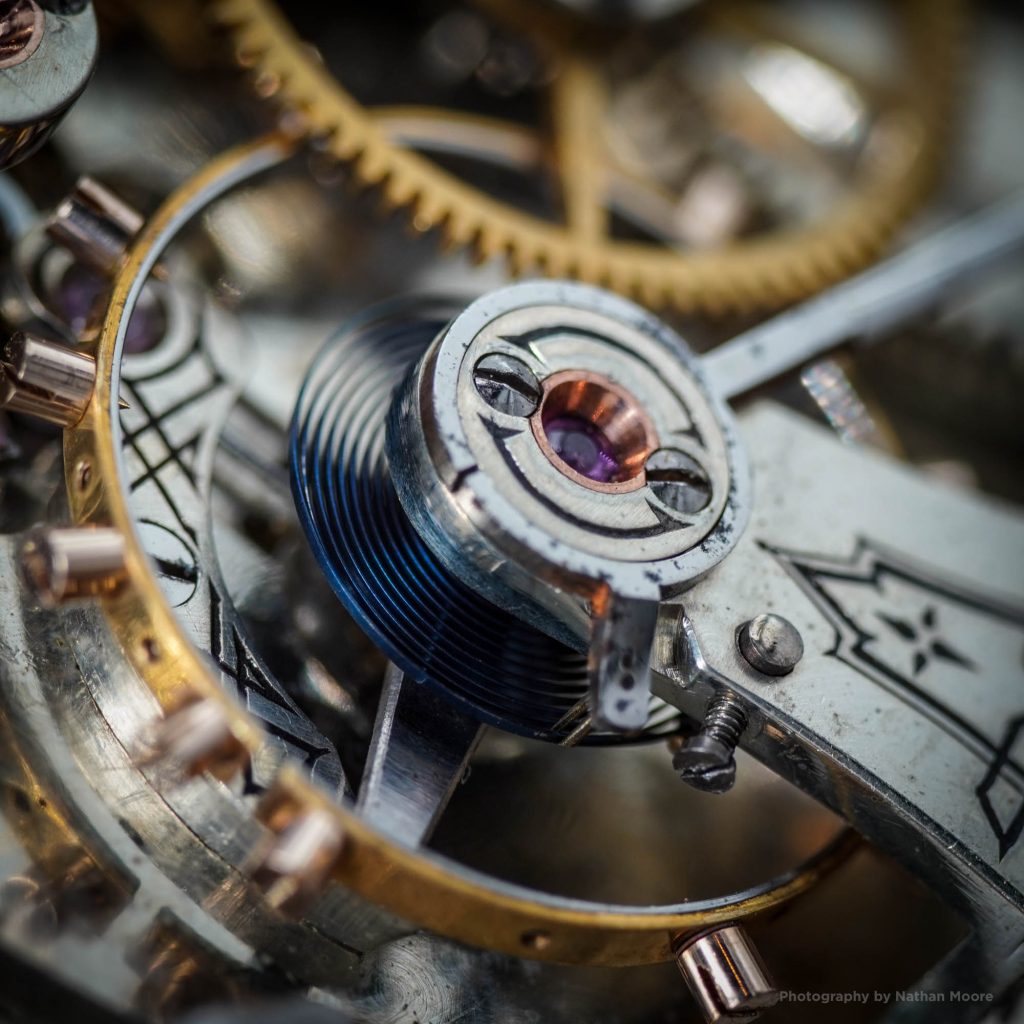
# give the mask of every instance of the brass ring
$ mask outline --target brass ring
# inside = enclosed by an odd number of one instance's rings
[[[346,838],[333,875],[337,881],[359,895],[417,925],[461,942],[519,956],[569,964],[638,965],[671,960],[673,939],[680,934],[781,909],[842,863],[857,845],[853,834],[845,830],[804,864],[757,887],[725,897],[658,907],[613,906],[544,894],[482,875],[437,854],[408,847],[371,828],[347,805],[340,805],[319,790],[294,766],[283,767],[277,784],[301,806],[334,814]],[[221,707],[237,740],[254,754],[265,740],[262,729],[219,684],[209,662],[187,637],[162,592],[135,529],[124,486],[117,400],[120,355],[130,313],[148,275],[179,230],[203,207],[235,185],[284,161],[295,149],[290,139],[275,134],[228,150],[170,195],[141,231],[121,262],[95,350],[97,377],[92,399],[81,421],[64,432],[65,477],[72,517],[77,524],[115,527],[124,537],[125,569],[123,586],[98,598],[106,618],[125,655],[166,712],[175,709],[190,695],[213,699]]]

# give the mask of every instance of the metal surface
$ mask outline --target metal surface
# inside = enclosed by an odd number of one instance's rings
[[[504,352],[483,356],[474,368],[474,383],[478,392],[488,405],[504,414],[519,417],[529,417],[534,413],[540,403],[542,392],[536,376],[529,366],[521,360]]]
[[[1024,249],[1024,193],[1017,193],[918,243],[821,296],[761,324],[718,347],[703,360],[710,389],[726,398],[738,396],[810,361],[836,345],[849,340],[870,343],[937,301],[952,287],[963,287],[1001,262],[1018,257]]]
[[[535,283],[512,286],[486,295],[459,314],[420,360],[392,401],[387,438],[390,475],[405,514],[442,567],[493,605],[508,609],[557,640],[588,649],[593,722],[600,728],[626,733],[642,731],[649,717],[648,657],[660,598],[682,589],[725,557],[742,531],[747,512],[749,482],[727,409],[704,390],[697,362],[681,339],[644,311],[612,295],[578,285]],[[537,407],[495,401],[490,389],[480,393],[480,367],[515,359],[518,381],[541,382]],[[668,484],[695,495],[697,476],[706,485],[706,499],[688,502]],[[647,467],[654,453],[657,480],[648,484]],[[552,702],[549,714],[553,723],[566,709]],[[530,704],[539,705],[545,695],[534,686]],[[677,466],[682,459],[690,468],[685,483]],[[516,711],[511,707],[506,719],[516,728]]]
[[[245,761],[245,750],[231,732],[230,723],[216,702],[201,699],[187,703],[150,727],[150,736],[144,738],[136,755],[141,764],[166,764],[172,771],[187,776],[208,774],[227,783],[243,769]]]
[[[308,911],[320,896],[337,860],[344,850],[344,834],[334,816],[322,809],[296,814],[276,831],[275,837],[257,854],[249,868],[256,884],[262,889],[269,904],[276,909],[296,917]]]
[[[437,341],[397,397],[389,425],[389,454],[395,486],[407,514],[438,556],[485,597],[501,585],[538,604],[534,624],[565,636],[549,619],[553,613],[581,638],[590,627],[563,592],[591,593],[603,583],[620,596],[653,601],[684,586],[723,559],[742,530],[747,513],[749,484],[742,452],[734,440],[729,411],[705,388],[699,365],[681,339],[644,310],[607,293],[576,284],[530,282],[493,292],[469,306]],[[480,357],[500,350],[526,362],[541,380],[562,373],[599,373],[612,379],[644,409],[662,443],[681,449],[703,466],[712,486],[708,507],[688,515],[666,506],[645,486],[607,495],[585,487],[553,466],[521,419],[501,415],[481,401],[467,384]]]
[[[11,68],[30,58],[38,47],[43,34],[45,21],[43,12],[34,0],[13,0],[0,8],[0,70]]]
[[[4,658],[4,699],[5,761],[5,799],[23,787],[29,798],[28,853],[62,913],[64,939],[37,949],[43,964],[66,959],[73,984],[149,1014],[153,1009],[139,989],[152,965],[148,943],[161,920],[188,951],[197,982],[212,973],[238,978],[266,970],[253,958],[257,948],[307,984],[332,984],[351,977],[358,954],[408,931],[343,893],[322,897],[308,925],[284,924],[239,873],[261,838],[250,798],[208,778],[185,779],[181,763],[147,759],[150,737],[136,727],[130,753],[114,731],[129,721],[153,721],[154,703],[89,609],[41,611],[25,600],[23,617],[3,616],[0,640]],[[85,863],[95,865],[76,888],[65,893],[59,858],[67,845],[84,850]],[[19,593],[12,543],[4,544],[0,575],[4,596]],[[84,678],[72,652],[73,643],[103,660]],[[44,824],[64,815],[65,831],[55,839]],[[196,748],[195,721],[180,739]],[[161,999],[170,994],[157,976],[150,981]],[[117,705],[104,702],[104,687],[117,696]],[[103,950],[122,962],[112,971]],[[5,846],[5,865],[15,855]]]
[[[1022,843],[1024,778],[1018,754],[1024,709],[1019,652],[1024,620],[1021,517],[998,503],[934,487],[915,473],[876,454],[840,447],[823,431],[764,403],[743,420],[761,490],[752,523],[730,560],[680,601],[677,621],[666,618],[654,691],[696,714],[713,694],[729,693],[750,719],[741,744],[781,774],[842,813],[856,828],[943,893],[975,926],[974,938],[928,984],[997,992],[1021,971],[1024,934],[1024,847]],[[736,648],[736,626],[767,608],[782,608],[804,640],[805,655],[782,683],[755,671]]]
[[[122,536],[116,531],[101,528],[81,529],[47,528],[28,536],[21,550],[22,570],[41,600],[50,604],[57,604],[70,599],[93,596],[115,590],[122,582],[124,565],[124,545]]]
[[[564,604],[581,628],[565,639],[592,648],[591,700],[582,656],[520,621],[521,596],[506,587],[498,609],[458,582],[412,528],[389,484],[383,421],[393,388],[449,320],[442,304],[414,300],[349,321],[381,296],[500,286],[502,269],[477,270],[376,216],[375,200],[320,187],[346,175],[313,106],[286,127],[316,140],[308,154],[260,177],[289,144],[238,148],[179,189],[178,184],[248,129],[243,97],[226,88],[194,4],[110,4],[104,8],[104,60],[97,86],[21,180],[42,208],[82,173],[100,174],[147,210],[174,188],[149,227],[115,230],[95,273],[42,236],[42,220],[0,184],[0,317],[98,358],[98,391],[65,445],[51,425],[0,412],[0,560],[0,1019],[117,1022],[322,1016],[364,1024],[666,1024],[695,1016],[673,961],[688,947],[710,954],[695,993],[718,1013],[749,960],[742,941],[716,943],[741,917],[785,986],[773,1020],[873,1022],[898,992],[945,994],[944,1005],[897,1005],[894,1017],[946,1022],[1013,1002],[1007,984],[1021,971],[1019,913],[999,902],[1018,882],[1020,702],[1019,528],[968,501],[952,510],[935,481],[897,488],[884,461],[846,461],[842,446],[739,406],[759,471],[750,507],[772,537],[744,534],[716,567],[659,608],[599,587]],[[831,218],[866,167],[895,172],[933,145],[943,126],[914,123],[915,90],[949,96],[943,49],[923,29],[915,38],[929,59],[880,42],[878,7],[706,4],[682,25],[619,32],[605,69],[588,51],[605,29],[563,18],[586,44],[564,64],[534,65],[509,25],[556,15],[556,3],[470,5],[339,9],[336,20],[301,0],[287,11],[346,77],[382,132],[406,152],[420,146],[477,190],[565,224],[599,256],[609,235],[698,249],[696,263],[731,240]],[[794,375],[764,390],[828,421],[855,443],[892,422],[911,461],[957,460],[959,487],[1001,486],[989,467],[1012,450],[1019,313],[1005,318],[1011,336],[968,345],[947,313],[926,313],[881,383],[855,348],[804,373],[818,410]],[[645,403],[604,367],[547,374],[500,353],[462,382],[492,412],[521,420],[551,472],[597,502],[649,493],[669,511],[698,519],[720,496],[704,459],[663,442]],[[24,532],[43,521],[49,539],[69,521],[118,553],[105,598],[45,609],[15,568]],[[759,269],[761,286],[711,273],[696,301],[706,310],[743,309],[871,257],[876,219],[866,207],[825,247]],[[307,550],[288,491],[288,421],[312,355],[337,326],[299,452],[316,479],[294,481],[298,503],[311,496],[333,558]],[[1019,138],[1003,111],[998,184],[948,191],[952,209],[1005,192]],[[843,843],[802,864],[842,826],[806,789],[873,837],[836,873]],[[834,569],[862,522],[902,550]],[[923,451],[905,414],[920,400],[950,421],[922,433],[929,444],[956,433],[962,449]],[[990,744],[975,761],[959,756],[935,699]],[[736,784],[725,799],[680,786],[658,734],[695,778]],[[693,348],[707,352],[735,323],[679,322]],[[805,997],[866,991],[876,1005],[801,1005]],[[462,713],[476,702],[496,725],[467,759],[479,727]],[[985,623],[993,587],[1004,594],[1004,634]],[[435,222],[438,195],[416,194],[420,228]],[[411,112],[370,106],[404,95],[436,105]],[[356,181],[375,179],[373,148],[353,157]],[[378,708],[388,644],[409,675],[392,674]],[[994,854],[974,840],[977,809],[999,846]],[[178,75],[149,45],[155,38],[190,69]],[[668,671],[679,710],[648,694],[647,677],[664,693]],[[892,691],[905,691],[923,721],[893,709]],[[961,160],[974,166],[979,135],[974,117]],[[474,113],[459,121],[440,108],[465,96]],[[897,854],[937,895],[894,866],[877,846]],[[797,629],[807,652],[796,658],[780,617]],[[451,71],[467,38],[477,64]],[[602,434],[611,467],[588,464]],[[976,309],[994,312],[992,277]],[[289,88],[263,73],[261,94]],[[644,297],[666,298],[653,272]],[[919,61],[929,72],[903,91]]]
[[[333,816],[345,838],[344,854],[334,867],[334,878],[344,886],[346,899],[365,898],[387,922],[391,913],[460,941],[514,955],[557,962],[620,965],[660,962],[672,958],[669,936],[770,911],[805,893],[848,856],[852,848],[849,837],[840,837],[799,867],[740,894],[667,906],[627,906],[562,898],[496,880],[434,854],[408,848],[363,823],[343,799],[340,803],[310,784],[307,773],[286,764],[275,773],[274,792],[303,812],[322,810]],[[83,522],[103,521],[118,528],[125,537],[126,577],[124,588],[99,604],[127,661],[163,709],[171,710],[193,694],[220,704],[234,736],[258,764],[267,743],[263,730],[223,689],[172,610],[140,545],[124,488],[119,422],[111,398],[118,393],[120,352],[132,307],[149,272],[179,228],[211,199],[263,169],[276,165],[290,150],[278,137],[254,142],[222,155],[167,200],[136,238],[114,282],[109,310],[96,347],[97,385],[83,424],[65,435],[68,494],[74,519]],[[75,470],[84,458],[96,471],[87,488],[80,488]]]
[[[535,735],[548,735],[564,712],[586,693],[586,663],[580,654],[519,620],[513,612],[486,604],[470,587],[438,562],[405,515],[392,485],[384,444],[385,424],[393,390],[457,310],[452,302],[422,300],[373,308],[330,340],[311,367],[295,410],[291,455],[293,487],[300,518],[316,557],[333,589],[373,640],[413,681],[433,685],[467,712],[504,727],[513,723]],[[494,687],[495,666],[501,666],[501,689]]]
[[[861,399],[840,362],[831,358],[826,358],[806,366],[801,372],[799,381],[832,427],[843,440],[855,444],[866,444],[885,449],[888,439]]]
[[[802,298],[872,262],[931,183],[947,127],[958,64],[964,9],[956,0],[920,0],[894,8],[907,87],[898,94],[905,100],[885,107],[895,134],[881,140],[889,159],[863,161],[848,191],[806,223],[760,234],[728,245],[679,252],[678,247],[614,237],[593,228],[607,222],[607,184],[616,164],[602,142],[602,58],[610,66],[610,57],[582,46],[559,45],[566,33],[553,31],[541,8],[496,4],[499,16],[538,40],[542,52],[555,51],[559,70],[543,83],[552,92],[555,167],[566,216],[564,223],[506,203],[421,152],[402,147],[312,51],[279,7],[268,0],[218,0],[210,6],[214,18],[229,31],[238,61],[251,70],[262,94],[298,117],[297,123],[335,159],[350,164],[358,179],[380,188],[390,207],[407,207],[418,230],[440,229],[449,245],[470,246],[485,257],[506,257],[518,272],[542,269],[546,274],[604,284],[650,304],[711,313],[776,306]],[[449,117],[458,130],[461,118],[457,112]],[[676,95],[670,103],[686,106]]]
[[[462,714],[448,702],[422,685],[406,680],[401,670],[392,665],[388,669],[356,809],[365,821],[412,847],[427,841],[455,789],[466,773],[470,757],[480,738],[482,728],[477,721]]]
[[[131,240],[142,226],[143,217],[103,185],[91,178],[81,178],[70,194],[63,200],[47,223],[46,230],[51,239],[66,249],[80,262],[104,275],[109,275],[115,268]]]
[[[91,356],[55,342],[18,331],[6,344],[0,364],[0,409],[27,414],[60,426],[72,426],[81,420],[92,396],[95,378],[95,365]]]
[[[701,728],[697,735],[687,739],[673,757],[673,766],[682,780],[694,788],[706,792],[720,794],[730,791],[735,783],[736,769],[734,754],[747,723],[746,714],[738,704],[725,694],[712,699],[703,718]]]
[[[638,732],[646,726],[650,711],[650,656],[658,615],[658,602],[625,599],[609,589],[603,589],[591,600],[593,620],[588,668],[590,680],[589,725],[621,732]]]

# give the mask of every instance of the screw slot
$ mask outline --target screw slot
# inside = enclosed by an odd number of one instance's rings
[[[474,383],[478,393],[489,406],[499,412],[518,417],[528,417],[536,410],[541,398],[541,388],[536,376],[527,364],[518,358],[501,353],[492,353],[481,358],[474,368]]]
[[[650,488],[657,498],[670,509],[688,515],[699,513],[707,507],[712,497],[711,485],[706,471],[692,456],[678,449],[662,448],[650,455],[645,466],[646,479]]]
[[[737,632],[737,645],[741,654],[750,666],[762,674],[773,676],[782,676],[790,673],[801,659],[804,652],[802,637],[796,627],[782,616],[771,614],[761,614],[742,625]]]

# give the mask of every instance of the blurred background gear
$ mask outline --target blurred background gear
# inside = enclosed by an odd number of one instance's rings
[[[437,229],[446,245],[469,246],[480,258],[506,257],[515,271],[574,277],[614,288],[652,305],[721,313],[782,305],[825,287],[873,259],[934,182],[949,125],[965,41],[965,11],[957,1],[884,5],[872,10],[823,8],[824,17],[765,5],[711,4],[648,32],[608,31],[529,4],[482,3],[483,13],[457,8],[425,27],[419,51],[402,51],[393,33],[366,16],[355,30],[383,59],[404,70],[373,97],[372,78],[352,74],[352,35],[337,39],[318,31],[317,18],[294,25],[270,0],[216,0],[210,12],[229,31],[237,59],[252,70],[255,89],[292,115],[290,123],[327,154],[349,164],[357,180],[379,188],[387,204],[407,209],[418,230]],[[503,188],[480,183],[478,165],[497,161],[527,175],[529,190],[515,202]],[[856,56],[844,53],[848,32],[875,33],[874,46],[889,59],[856,72]],[[450,112],[434,109],[440,102],[459,106]],[[440,130],[420,127],[441,119]]]

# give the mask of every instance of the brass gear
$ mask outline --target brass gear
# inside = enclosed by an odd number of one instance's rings
[[[783,228],[721,247],[680,252],[662,245],[609,238],[589,131],[601,96],[596,66],[583,50],[561,47],[554,112],[561,129],[555,148],[565,193],[568,224],[553,223],[517,209],[462,180],[424,156],[390,139],[377,112],[358,103],[298,36],[273,0],[208,0],[214,21],[229,31],[238,61],[255,73],[262,95],[272,96],[301,133],[314,140],[329,156],[349,164],[357,180],[380,189],[388,206],[407,208],[418,231],[439,230],[447,246],[470,246],[481,260],[504,255],[514,274],[535,271],[558,277],[573,277],[627,294],[652,307],[674,307],[682,312],[718,315],[768,309],[801,300],[874,261],[935,180],[952,107],[966,19],[965,0],[897,0],[894,12],[906,25],[907,90],[893,120],[900,127],[883,158],[869,161],[844,199],[825,216],[807,225]]]

